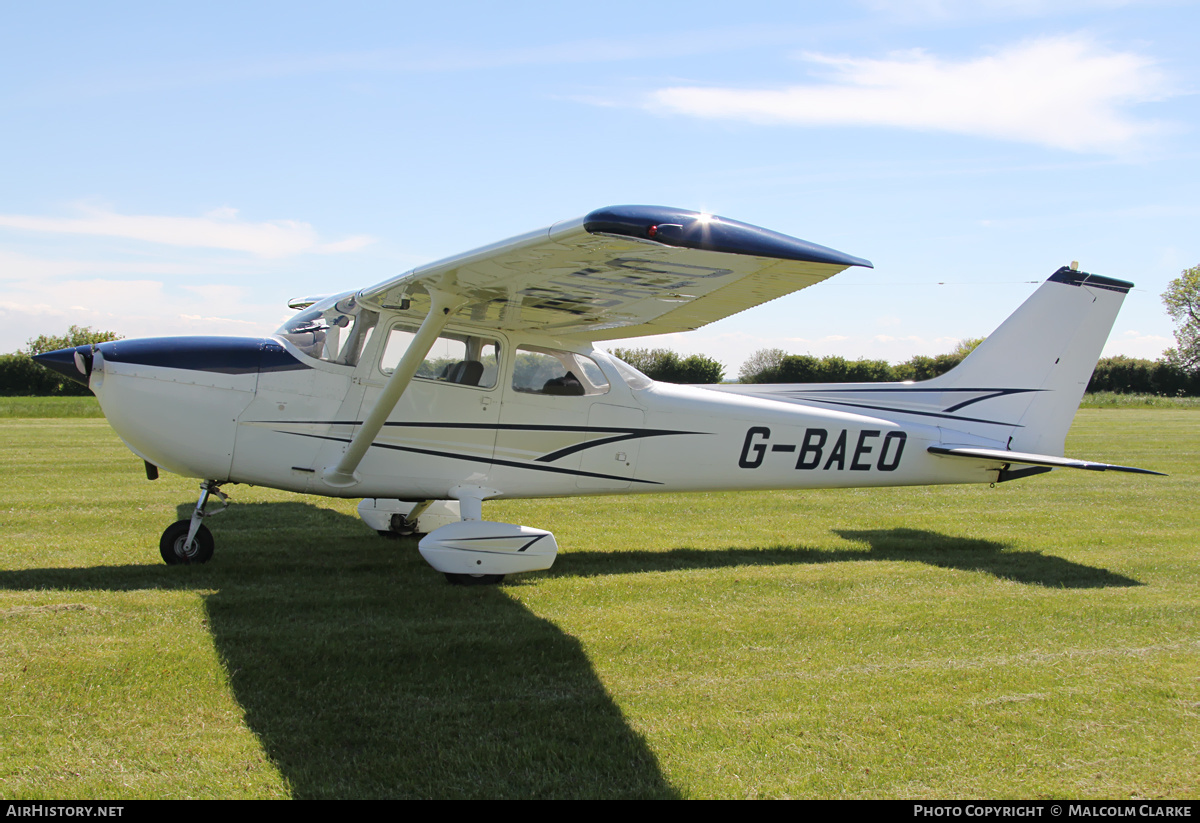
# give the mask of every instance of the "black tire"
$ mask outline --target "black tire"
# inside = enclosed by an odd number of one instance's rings
[[[406,517],[396,513],[391,516],[389,523],[389,532],[399,537],[419,536],[417,529],[417,523],[408,521]]]
[[[478,575],[445,573],[445,577],[451,585],[466,586],[497,585],[504,580],[505,575],[501,574],[482,574]]]
[[[184,546],[190,526],[190,520],[179,520],[165,530],[160,540],[160,553],[165,562],[170,565],[202,564],[211,559],[214,552],[215,542],[210,530],[201,523],[190,545],[186,550]]]

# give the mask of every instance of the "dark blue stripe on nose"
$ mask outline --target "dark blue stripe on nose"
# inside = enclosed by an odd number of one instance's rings
[[[276,341],[268,338],[190,336],[192,337],[149,338],[106,342],[96,346],[107,362],[122,363],[233,374],[245,374],[263,371],[282,371],[308,368]]]

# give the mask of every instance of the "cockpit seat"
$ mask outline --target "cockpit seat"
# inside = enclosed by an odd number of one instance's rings
[[[543,386],[542,393],[550,395],[563,396],[582,396],[586,393],[583,385],[573,373],[569,371],[563,376],[547,380]]]
[[[447,368],[444,379],[448,382],[471,386],[478,386],[484,372],[484,367],[481,361],[468,360],[458,362]]]

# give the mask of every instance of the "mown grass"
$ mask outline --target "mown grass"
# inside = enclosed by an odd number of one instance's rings
[[[1172,397],[1159,395],[1137,394],[1121,394],[1110,392],[1097,392],[1085,395],[1081,403],[1081,408],[1089,409],[1108,408],[1151,409],[1200,409],[1200,397]]]
[[[194,502],[195,482],[167,476],[153,483],[101,420],[9,420],[0,425],[5,449],[0,484],[0,684],[6,718],[0,726],[0,797],[1196,797],[1200,768],[1199,563],[1200,429],[1190,411],[1102,409],[1079,413],[1067,454],[1170,472],[1169,478],[1064,471],[998,486],[596,498],[491,503],[485,516],[552,529],[563,549],[554,569],[483,589],[450,588],[417,557],[414,541],[382,541],[354,517],[354,504],[233,486],[234,508],[212,520],[218,554],[207,567],[167,567],[157,558],[157,534]]]
[[[102,418],[103,414],[95,397],[89,395],[85,397],[0,397],[0,419],[7,418]],[[1116,394],[1109,391],[1085,395],[1080,408],[1179,409],[1200,409],[1200,398],[1188,397],[1170,397],[1140,394]]]
[[[95,395],[76,397],[0,396],[0,419],[5,418],[102,418],[103,414]]]

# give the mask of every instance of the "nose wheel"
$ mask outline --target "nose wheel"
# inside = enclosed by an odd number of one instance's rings
[[[214,552],[215,542],[210,530],[201,522],[202,518],[220,513],[227,507],[227,496],[220,491],[216,482],[206,481],[201,484],[201,492],[196,506],[190,519],[177,521],[165,530],[160,540],[160,553],[165,562],[170,565],[201,564],[211,559]],[[212,511],[205,511],[211,495],[216,495],[221,503],[221,507]]]
[[[198,564],[207,562],[213,556],[215,544],[211,531],[201,523],[189,543],[190,520],[180,520],[168,527],[164,532],[160,540],[160,553],[165,562],[170,565]]]

